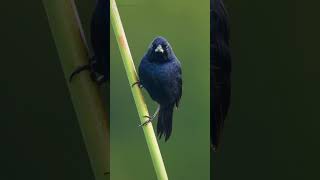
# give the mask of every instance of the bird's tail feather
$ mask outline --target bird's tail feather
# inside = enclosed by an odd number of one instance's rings
[[[172,124],[173,114],[174,104],[170,104],[165,106],[160,106],[159,116],[158,117],[157,130],[157,134],[159,138],[160,140],[163,134],[166,142],[168,140],[171,134],[172,130]]]

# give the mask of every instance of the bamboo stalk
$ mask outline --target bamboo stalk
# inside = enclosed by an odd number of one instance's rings
[[[129,86],[131,87],[131,85],[138,81],[137,75],[131,54],[129,47],[122,24],[120,17],[115,0],[110,0],[111,21],[113,28],[119,47],[119,48],[125,68],[129,82]],[[143,129],[152,160],[158,180],[166,180],[168,179],[165,167],[157,141],[153,128],[152,123],[148,123],[147,125],[143,126]],[[140,118],[141,124],[147,120],[144,116],[149,116],[148,110],[142,95],[140,88],[137,86],[133,86],[131,89],[138,112]]]
[[[103,104],[97,85],[92,81],[88,72],[81,72],[70,84],[68,81],[70,73],[78,66],[88,63],[88,52],[82,32],[81,23],[76,19],[78,18],[74,8],[73,2],[69,0],[42,0],[48,17],[49,23],[59,56],[71,96],[74,107],[79,123],[90,161],[94,176],[96,180],[104,180],[110,178],[109,155],[109,128],[108,119],[105,106]]]

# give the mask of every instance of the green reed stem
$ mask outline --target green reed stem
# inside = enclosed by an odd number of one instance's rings
[[[110,108],[104,106],[97,84],[92,81],[88,72],[82,72],[69,83],[69,76],[74,69],[79,66],[88,63],[88,49],[86,45],[81,25],[74,5],[72,0],[42,0],[44,6],[48,17],[49,23],[59,56],[71,96],[74,107],[79,123],[84,141],[89,157],[94,176],[96,180],[103,180],[110,179],[109,174],[110,169],[109,164],[109,130],[108,117],[106,112],[106,108]]]
[[[141,89],[137,85],[132,87],[131,87],[134,83],[138,81],[137,75],[133,61],[127,41],[120,17],[115,0],[110,0],[111,21],[112,25],[119,47],[119,48],[125,68],[129,82],[129,87],[131,88],[135,103],[137,108],[141,123],[145,122],[147,119],[143,116],[149,116],[148,110],[142,95]],[[146,140],[154,166],[158,180],[166,180],[168,179],[165,167],[157,141],[153,128],[152,124],[148,123],[147,125],[143,126],[143,130],[145,135]]]

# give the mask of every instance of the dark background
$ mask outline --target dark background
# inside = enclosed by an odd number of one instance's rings
[[[213,176],[215,180],[244,179],[258,179],[262,180],[279,179],[319,179],[320,143],[319,139],[320,135],[319,95],[320,89],[319,78],[320,74],[319,47],[319,15],[316,4],[305,1],[278,1],[274,0],[262,1],[245,0],[239,1],[226,0],[226,5],[229,11],[232,29],[231,38],[233,62],[232,85],[232,104],[228,120],[226,121],[222,148],[214,157],[214,167]]]
[[[320,100],[319,67],[319,20],[318,6],[312,1],[300,1],[278,0],[258,1],[251,0],[235,1],[226,2],[231,15],[233,64],[233,77],[232,104],[229,118],[226,122],[222,147],[215,157],[214,177],[219,180],[232,179],[318,179],[320,141],[318,105]],[[0,117],[1,121],[0,130],[0,158],[1,162],[0,179],[78,179],[89,180],[93,179],[87,156],[67,88],[41,1],[3,1],[0,7],[1,26],[0,31],[1,56],[0,75]],[[88,23],[92,6],[92,2],[82,1],[79,6],[83,15],[82,20],[84,24]]]
[[[72,179],[81,180],[90,180],[94,179],[90,164],[78,123],[73,107],[66,84],[55,45],[52,38],[44,8],[41,1],[3,1],[0,8],[1,17],[0,40],[1,38],[0,92],[1,96],[0,105],[0,117],[1,121],[0,130],[1,138],[0,153],[0,180],[7,180],[26,179],[41,180],[68,180]],[[79,6],[85,30],[88,32],[90,16],[94,3],[93,1],[82,1]]]

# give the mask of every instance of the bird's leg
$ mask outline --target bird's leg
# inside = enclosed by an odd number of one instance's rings
[[[158,114],[160,109],[160,105],[159,105],[156,110],[156,112],[152,115],[154,116],[149,117],[151,116],[143,116],[149,119],[143,123],[138,126],[140,127],[146,125],[152,121],[153,119],[154,121],[154,119]]]
[[[104,75],[102,75],[96,72],[95,70],[97,67],[96,68],[97,64],[97,61],[96,56],[93,56],[89,59],[90,63],[89,62],[91,69],[91,79],[95,82],[100,86],[104,81],[105,79]]]
[[[98,73],[94,71],[97,61],[95,57],[96,56],[91,56],[89,60],[89,64],[81,66],[75,69],[72,73],[69,78],[69,82],[71,82],[73,77],[81,72],[85,70],[89,70],[92,81],[96,82],[98,85],[99,87],[104,81],[105,83],[105,76]]]
[[[105,83],[105,76],[103,75],[99,75],[101,76],[96,76],[95,80],[97,83],[99,87],[104,81]]]
[[[94,57],[90,57],[89,62],[89,64],[83,65],[78,67],[73,71],[69,77],[69,82],[71,82],[73,77],[81,72],[85,70],[87,70],[91,71],[91,77],[95,82],[97,78],[96,77],[94,73],[92,72],[94,64],[96,63],[96,61]]]
[[[138,81],[134,83],[130,86],[133,87],[136,85],[138,85],[139,88],[143,88],[143,86],[140,81]]]

